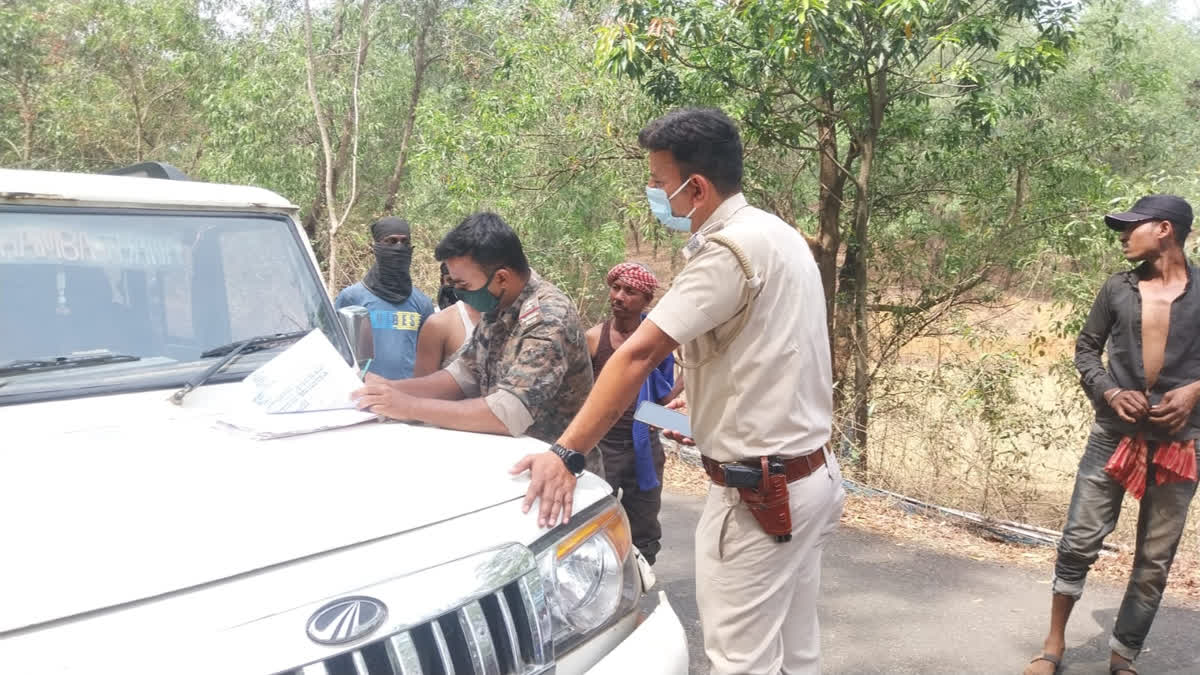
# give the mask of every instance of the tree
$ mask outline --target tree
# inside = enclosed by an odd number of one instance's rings
[[[422,0],[418,3],[416,32],[411,44],[413,76],[395,166],[385,188],[385,195],[383,209],[384,214],[391,215],[394,211],[402,177],[407,164],[409,151],[417,117],[418,108],[430,65],[439,57],[431,52],[431,42],[444,9],[442,0]]]
[[[999,87],[1036,84],[1064,64],[1073,33],[1076,3],[1059,0],[778,0],[721,3],[651,0],[623,2],[615,20],[604,29],[598,48],[609,69],[637,79],[663,104],[702,101],[720,104],[740,118],[751,142],[816,154],[818,167],[818,235],[812,240],[827,297],[831,336],[844,338],[834,345],[835,376],[845,397],[846,361],[853,360],[852,418],[847,435],[855,448],[866,448],[870,383],[869,280],[873,183],[892,111],[899,105],[930,105],[943,98],[957,103],[945,113],[966,117],[980,130],[995,125],[999,112],[989,101]],[[851,224],[844,229],[840,221],[843,210],[849,211]],[[856,454],[865,463],[865,451]]]
[[[22,164],[28,166],[33,158],[35,129],[39,118],[43,111],[43,93],[50,77],[49,68],[61,47],[52,40],[47,19],[48,3],[43,0],[24,2],[5,0],[0,3],[0,84],[8,88],[15,97],[16,119],[20,120],[19,141],[7,136],[5,140]]]
[[[178,160],[167,155],[201,153],[204,135],[192,95],[204,89],[205,64],[215,43],[216,23],[205,11],[205,2],[194,0],[155,0],[151,2],[127,2],[123,0],[87,0],[73,4],[70,18],[78,36],[73,84],[79,87],[73,100],[66,102],[72,115],[95,121],[79,131],[83,142],[94,144],[114,164],[134,163],[150,159]]]
[[[340,139],[335,147],[331,141],[329,113],[320,100],[316,79],[317,59],[314,47],[311,8],[308,0],[304,1],[307,88],[314,112],[321,143],[324,172],[324,203],[327,216],[327,283],[330,291],[336,291],[338,280],[336,238],[338,231],[349,217],[358,197],[358,151],[360,115],[359,98],[362,71],[366,61],[370,39],[371,0],[363,0],[359,20],[358,45],[354,59],[352,80],[348,95],[349,101]],[[349,168],[349,193],[343,209],[339,212],[337,198],[339,177]],[[343,18],[347,8],[344,1],[340,12]]]

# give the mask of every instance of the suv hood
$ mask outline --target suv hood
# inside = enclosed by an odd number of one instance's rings
[[[355,427],[260,442],[215,423],[238,391],[235,385],[211,385],[192,394],[183,408],[167,402],[163,391],[6,407],[0,407],[0,427],[5,430],[0,456],[0,544],[7,553],[0,585],[0,633],[110,606],[143,599],[426,526],[524,496],[528,477],[510,477],[507,470],[525,453],[545,450],[545,444],[532,439],[465,433],[413,425],[369,422]]]

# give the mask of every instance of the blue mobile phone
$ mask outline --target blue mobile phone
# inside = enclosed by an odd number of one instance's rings
[[[691,437],[690,421],[689,416],[672,409],[647,401],[642,401],[637,408],[634,415],[634,419],[655,427],[678,432],[687,437]]]

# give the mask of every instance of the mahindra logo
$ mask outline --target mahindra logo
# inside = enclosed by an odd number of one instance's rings
[[[387,613],[386,606],[378,600],[364,596],[352,596],[330,602],[318,609],[308,621],[307,634],[315,642],[328,645],[337,645],[350,642],[370,634],[385,620]]]

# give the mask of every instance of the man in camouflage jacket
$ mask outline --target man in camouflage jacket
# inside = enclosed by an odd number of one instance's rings
[[[481,312],[481,320],[463,354],[446,368],[423,378],[393,381],[370,377],[366,386],[354,394],[360,407],[394,419],[420,421],[448,428],[480,432],[531,436],[550,443],[561,434],[587,397],[594,379],[582,324],[571,300],[530,268],[516,233],[496,214],[480,213],[470,216],[448,233],[435,250],[435,257],[447,265],[457,296]]]

